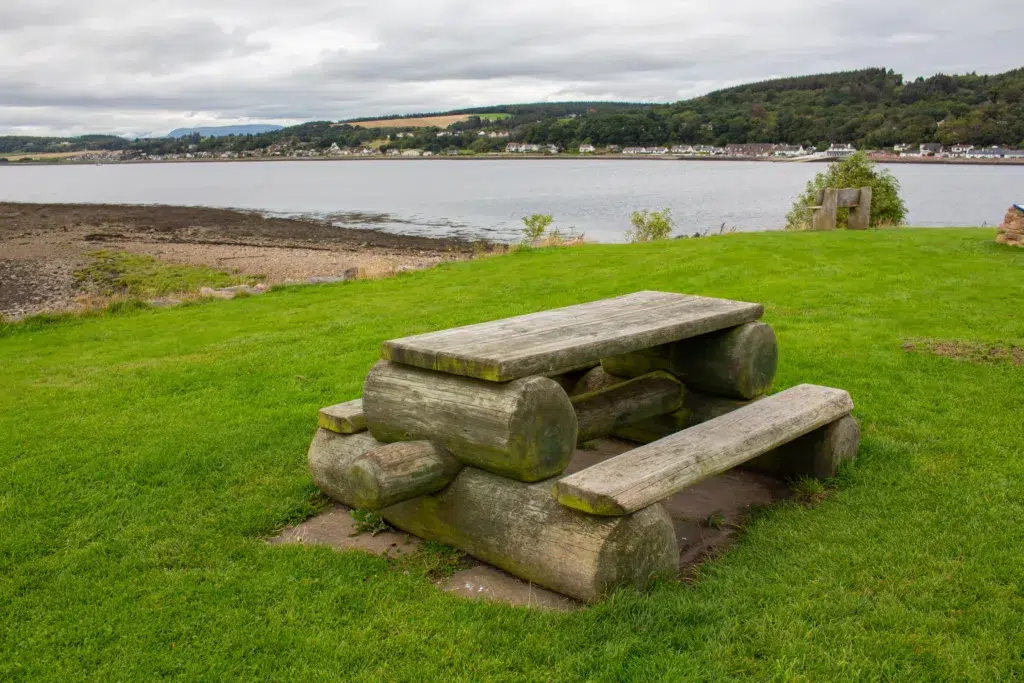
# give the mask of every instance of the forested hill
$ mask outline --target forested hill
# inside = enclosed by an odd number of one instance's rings
[[[844,142],[867,148],[880,148],[902,143],[940,142],[945,144],[966,143],[977,145],[1020,145],[1024,140],[1024,68],[997,75],[940,75],[904,82],[903,76],[882,68],[772,80],[717,91],[699,98],[640,111],[599,113],[572,120],[546,120],[525,131],[527,141],[569,145],[573,141],[588,140],[594,144],[653,145],[671,142],[713,144],[772,142],[811,145]]]
[[[124,150],[132,154],[169,155],[190,151],[252,155],[258,150],[311,150],[372,144],[389,146],[484,153],[503,150],[509,140],[571,148],[585,142],[603,145],[725,144],[763,142],[823,147],[831,143],[849,143],[871,149],[921,143],[1024,146],[1024,68],[997,75],[937,75],[907,82],[892,70],[875,68],[856,71],[778,79],[721,90],[694,99],[666,105],[585,102],[520,104],[457,110],[442,113],[471,115],[438,136],[439,128],[394,127],[402,116],[389,117],[390,127],[381,129],[320,121],[255,135],[207,137],[198,134],[178,139],[127,140],[104,135],[65,139],[0,137],[0,153],[68,151],[82,149]]]

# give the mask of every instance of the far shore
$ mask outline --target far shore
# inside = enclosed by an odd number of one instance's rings
[[[358,155],[315,157],[271,156],[265,157],[228,159],[224,158],[140,160],[116,160],[112,159],[68,161],[62,159],[4,162],[0,156],[0,168],[28,166],[113,165],[206,163],[245,163],[297,161],[306,162],[366,162],[370,161],[385,162],[414,161],[425,162],[445,161],[460,162],[491,160],[543,160],[548,161],[591,160],[634,162],[665,162],[669,161],[710,162],[807,163],[827,163],[838,160],[827,158],[780,158],[766,157],[710,156],[700,157],[668,154],[660,155],[588,154],[514,154],[496,153],[487,155],[378,156]],[[873,161],[884,164],[965,165],[998,166],[1024,166],[1024,159],[981,159],[934,157],[901,157],[873,154],[868,157]]]

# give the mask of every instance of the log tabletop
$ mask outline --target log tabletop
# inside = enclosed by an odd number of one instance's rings
[[[764,312],[760,304],[666,292],[640,291],[629,295],[458,328],[413,336],[384,342],[381,355],[383,359],[423,368],[497,382],[504,382],[530,376],[555,374],[597,363],[603,357],[633,352],[757,320]]]

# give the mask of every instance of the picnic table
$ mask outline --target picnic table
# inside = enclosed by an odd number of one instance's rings
[[[660,502],[708,476],[742,464],[785,475],[833,476],[840,461],[855,456],[860,437],[849,393],[836,389],[804,384],[767,397],[777,366],[777,341],[760,304],[665,292],[642,291],[614,298],[383,342],[380,361],[369,371],[361,399],[323,409],[309,456],[311,473],[322,490],[345,505],[377,509],[390,524],[424,538],[445,542],[518,576],[583,600],[594,601],[618,585],[646,586],[653,577],[675,574],[679,551],[672,523]],[[595,438],[615,435],[648,443],[565,477],[564,472],[578,445]]]

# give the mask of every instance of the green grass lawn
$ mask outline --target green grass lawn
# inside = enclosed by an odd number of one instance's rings
[[[1024,369],[1010,354],[983,351],[1024,346],[1024,250],[995,246],[991,229],[733,235],[641,245],[603,245],[515,253],[382,280],[285,289],[257,297],[53,323],[25,323],[0,330],[0,680],[313,680],[393,681],[568,680],[1004,680],[1024,676]],[[262,539],[324,505],[306,471],[305,458],[319,406],[355,397],[384,339],[602,298],[641,289],[659,289],[763,302],[781,343],[777,390],[806,381],[849,389],[864,431],[860,457],[836,482],[836,492],[818,507],[784,504],[755,517],[736,548],[704,566],[694,584],[665,583],[648,594],[625,591],[590,609],[564,615],[464,601],[434,589],[424,561],[398,565],[357,552],[266,545]],[[932,352],[962,346],[964,359]]]

